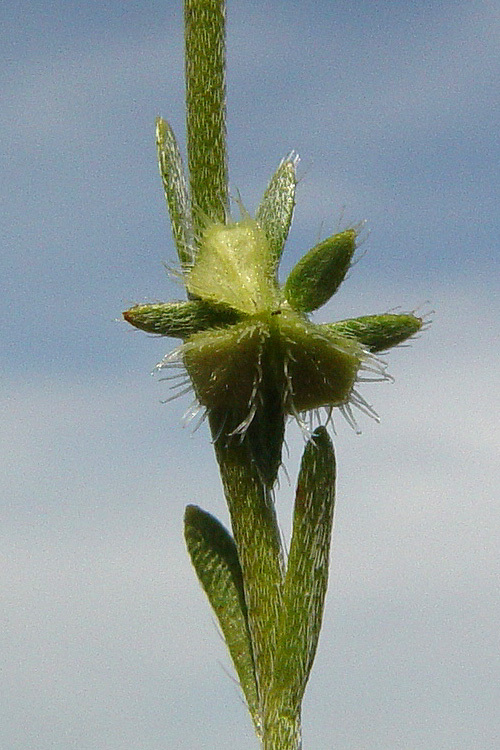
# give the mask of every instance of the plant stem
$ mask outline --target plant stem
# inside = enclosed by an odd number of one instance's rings
[[[273,722],[265,725],[264,730],[262,750],[301,750],[302,745],[301,740],[300,715],[282,715],[274,718]]]
[[[184,8],[185,22],[185,65],[187,120],[187,145],[191,200],[195,240],[199,238],[208,220],[224,223],[228,212],[225,86],[225,0],[185,0]]]
[[[230,514],[233,534],[241,564],[250,631],[253,646],[260,706],[262,716],[273,677],[273,668],[277,642],[277,631],[282,602],[282,590],[284,574],[284,567],[280,536],[271,491],[262,482],[246,441],[239,438],[214,438],[214,445]],[[216,436],[220,431],[220,426],[215,416],[210,414],[212,434]]]
[[[283,602],[284,562],[279,529],[274,508],[272,488],[280,462],[285,419],[281,409],[269,408],[270,403],[282,403],[273,393],[266,408],[262,407],[245,437],[231,435],[226,422],[227,414],[210,413],[210,426],[231,520],[233,534],[241,569],[259,704],[256,726],[264,750],[300,750],[300,708],[285,706],[277,700],[269,700],[275,675],[278,633]],[[187,123],[187,147],[192,220],[195,244],[199,241],[208,221],[225,223],[229,212],[226,137],[225,86],[225,0],[185,0],[185,60]]]

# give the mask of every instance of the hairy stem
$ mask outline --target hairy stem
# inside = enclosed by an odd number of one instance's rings
[[[301,750],[302,745],[301,740],[300,713],[299,714],[283,715],[274,717],[272,721],[268,721],[264,727],[262,750]]]
[[[277,631],[282,602],[282,591],[284,575],[284,567],[280,536],[271,491],[262,481],[246,441],[236,437],[217,437],[220,433],[220,423],[215,415],[211,414],[210,419],[215,448],[231,519],[232,529],[242,570],[250,633],[253,646],[260,706],[263,710],[273,678],[274,664],[277,642]]]
[[[225,86],[225,0],[185,0],[184,10],[185,18],[185,61],[187,124],[187,145],[190,188],[195,239],[199,237],[208,220],[225,223],[228,207]]]

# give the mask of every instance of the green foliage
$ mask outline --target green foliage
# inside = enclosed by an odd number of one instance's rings
[[[285,297],[293,308],[304,313],[313,311],[325,304],[337,290],[344,279],[349,269],[356,246],[356,232],[351,229],[328,238],[314,247],[302,258],[289,275],[284,289]]]
[[[271,492],[262,480],[247,440],[228,440],[216,439],[214,445],[230,515],[233,534],[242,571],[250,634],[252,642],[260,704],[262,708],[273,676],[273,666],[277,640],[278,617],[282,604],[282,588],[284,577],[284,565],[280,534]],[[210,424],[213,435],[220,434],[221,421],[226,417],[222,411],[210,414]]]
[[[189,266],[193,260],[193,245],[191,211],[188,193],[181,155],[173,132],[168,123],[161,118],[157,118],[156,125],[156,139],[159,167],[170,217],[174,240],[180,261],[183,266]]]
[[[375,353],[387,350],[404,342],[420,331],[423,325],[422,319],[412,314],[387,314],[366,316],[342,321],[332,324],[326,324],[322,326],[326,331],[343,336],[348,336],[354,339],[371,352]]]
[[[185,339],[198,332],[219,327],[224,327],[238,322],[241,317],[236,311],[223,305],[216,305],[200,300],[192,301],[136,305],[123,313],[125,319],[135,327],[150,333]]]
[[[225,0],[184,0],[185,16],[188,188],[176,139],[168,123],[158,118],[156,134],[159,165],[188,301],[135,305],[123,314],[127,322],[146,332],[181,338],[183,343],[158,366],[183,363],[199,403],[206,410],[229,512],[233,536],[211,515],[191,504],[185,511],[185,538],[193,566],[219,622],[263,750],[299,750],[301,746],[300,708],[317,649],[326,593],[335,495],[335,456],[325,427],[318,428],[307,442],[302,459],[295,498],[292,539],[286,567],[275,510],[273,492],[281,462],[286,420],[292,414],[305,428],[302,413],[338,406],[349,413],[351,403],[371,410],[355,389],[361,369],[375,373],[375,379],[386,379],[384,365],[370,354],[384,351],[408,339],[422,328],[422,320],[412,314],[381,314],[318,325],[307,317],[335,294],[349,271],[356,245],[356,231],[349,228],[315,245],[294,267],[282,289],[277,282],[277,271],[291,224],[294,207],[298,156],[284,158],[269,182],[253,220],[240,205],[242,220],[233,222],[229,217],[225,112]]]
[[[188,505],[185,514],[185,538],[190,557],[201,584],[217,617],[256,728],[260,731],[259,705],[252,647],[248,625],[248,616],[244,592],[242,572],[235,543],[230,534],[216,518],[194,505]]]
[[[291,155],[281,161],[277,170],[271,179],[257,210],[256,217],[257,222],[264,232],[268,242],[275,269],[279,263],[285,244],[291,224],[295,204],[296,174],[296,168],[298,161],[298,157]]]
[[[311,670],[319,638],[328,580],[330,544],[333,519],[335,492],[335,458],[332,444],[325,427],[320,427],[313,434],[304,451],[297,485],[294,510],[293,529],[283,593],[283,601],[278,632],[278,643],[270,702],[277,701],[278,709],[273,706],[275,713],[280,714],[284,710],[299,712],[304,692]]]

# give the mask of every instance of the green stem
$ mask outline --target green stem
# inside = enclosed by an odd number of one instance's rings
[[[284,566],[282,546],[274,506],[272,489],[280,463],[285,419],[281,406],[282,400],[273,388],[264,388],[266,397],[244,437],[232,435],[227,423],[227,414],[210,413],[210,424],[231,520],[233,535],[241,570],[258,696],[258,710],[254,720],[265,750],[300,750],[300,705],[271,699],[276,692],[276,659],[279,648],[278,639],[283,606]],[[225,106],[225,0],[184,0],[185,23],[187,142],[191,210],[195,245],[199,241],[208,221],[225,223],[228,216],[228,199]],[[275,228],[266,206],[276,203],[272,190],[259,215],[264,228],[269,230],[277,262],[288,229],[293,209],[295,179],[293,162],[285,175],[292,186],[284,215]]]
[[[286,715],[276,716],[273,721],[266,724],[264,730],[262,750],[302,750],[301,738],[300,714],[291,714],[290,716]]]
[[[184,8],[185,20],[185,61],[187,124],[187,145],[191,200],[195,238],[198,239],[208,220],[225,223],[228,207],[225,89],[225,0],[185,0]]]
[[[215,414],[211,413],[210,420],[216,455],[220,470],[231,519],[232,529],[242,570],[250,633],[253,646],[260,706],[262,716],[273,677],[273,668],[277,642],[277,631],[282,602],[282,591],[284,575],[283,553],[271,490],[262,481],[246,440],[239,437],[220,436],[221,426]]]

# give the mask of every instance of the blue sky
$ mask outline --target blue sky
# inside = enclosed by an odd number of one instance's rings
[[[179,425],[188,402],[161,405],[166,389],[148,374],[171,344],[133,331],[119,321],[121,311],[136,301],[181,298],[182,290],[163,270],[175,257],[154,153],[154,117],[167,117],[183,143],[182,16],[178,3],[5,2],[1,12],[1,243],[4,313],[2,317],[1,546],[0,586],[3,615],[0,746],[10,750],[155,750],[196,746],[251,750],[256,744],[213,621],[183,550],[181,527],[184,505],[193,501],[227,520],[206,427],[193,434]],[[432,326],[412,347],[393,351],[388,358],[395,385],[379,384],[363,391],[382,418],[380,426],[361,417],[361,437],[336,419],[339,488],[331,583],[322,640],[304,708],[304,745],[323,750],[465,750],[498,748],[498,628],[499,440],[495,417],[498,410],[498,156],[499,13],[493,2],[229,2],[228,115],[231,184],[251,212],[280,158],[294,148],[301,155],[297,210],[282,267],[285,273],[310,246],[339,226],[365,219],[370,232],[348,281],[317,317],[319,321],[393,309],[434,311]],[[292,490],[283,475],[277,503],[285,535],[289,526]],[[289,426],[291,486],[302,447],[299,430]]]

